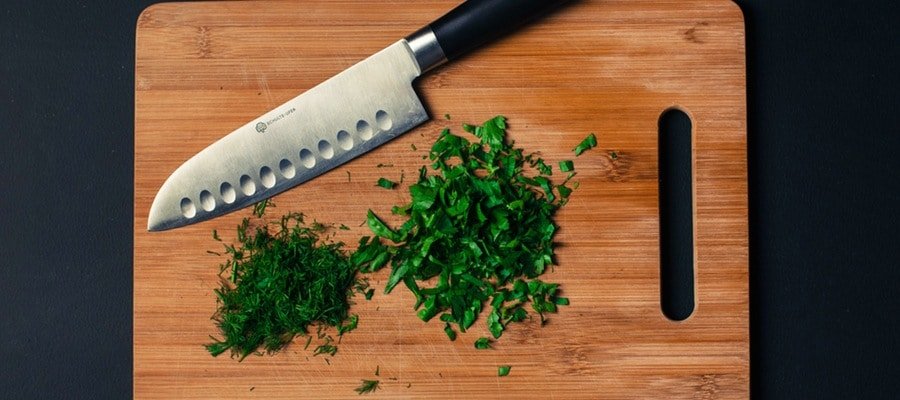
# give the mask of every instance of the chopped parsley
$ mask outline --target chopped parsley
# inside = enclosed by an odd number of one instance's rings
[[[533,164],[535,168],[537,168],[539,172],[543,175],[552,175],[552,167],[546,164],[543,159],[539,158],[533,163]]]
[[[489,338],[485,337],[481,337],[475,341],[473,346],[477,349],[490,349],[491,347],[491,343]]]
[[[507,365],[503,365],[498,367],[498,375],[499,377],[503,377],[509,375],[511,368],[511,366]]]
[[[376,185],[386,189],[392,189],[398,184],[394,182],[382,177],[383,178],[379,178]]]
[[[455,332],[449,322],[445,324],[444,331],[445,333],[451,341],[455,341],[455,340],[457,336],[456,332]]]
[[[429,151],[432,174],[425,166],[420,169],[417,183],[409,187],[411,203],[392,208],[392,213],[407,217],[406,222],[396,229],[389,226],[372,211],[368,212],[367,224],[375,236],[361,238],[358,250],[350,259],[363,272],[377,271],[390,263],[391,270],[384,292],[389,293],[401,282],[413,293],[418,317],[426,322],[439,315],[449,340],[455,340],[456,333],[468,330],[486,306],[490,309],[486,322],[493,337],[498,339],[509,323],[524,321],[528,315],[525,306],[529,304],[544,319],[544,313],[556,312],[556,306],[567,302],[558,296],[558,285],[545,283],[537,279],[553,264],[554,247],[553,238],[558,228],[552,217],[567,200],[573,189],[566,186],[573,173],[563,183],[556,185],[549,179],[550,169],[543,161],[514,147],[506,138],[506,119],[499,115],[480,126],[462,125],[479,140],[474,143],[445,129]]]
[[[596,137],[594,133],[590,133],[581,143],[576,146],[573,150],[576,156],[580,156],[584,151],[591,149],[597,146],[597,141]]]

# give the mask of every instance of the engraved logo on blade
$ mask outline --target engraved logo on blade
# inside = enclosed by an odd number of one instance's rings
[[[293,107],[271,118],[258,122],[255,126],[256,131],[260,133],[265,133],[268,128],[274,124],[284,119],[292,114],[297,110]]]

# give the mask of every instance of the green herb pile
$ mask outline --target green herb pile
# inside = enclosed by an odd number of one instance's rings
[[[433,173],[423,166],[416,183],[410,186],[411,204],[393,207],[392,213],[409,218],[400,228],[391,228],[370,209],[366,222],[375,236],[362,238],[358,251],[351,256],[351,262],[365,272],[377,271],[390,263],[391,270],[384,292],[389,293],[401,282],[415,295],[419,319],[428,321],[439,315],[449,339],[455,340],[458,331],[464,332],[471,327],[487,304],[490,308],[486,324],[494,338],[499,338],[509,323],[523,321],[528,317],[527,304],[544,319],[544,314],[558,311],[556,306],[568,304],[568,300],[558,295],[558,285],[537,279],[554,263],[553,237],[559,227],[553,222],[554,213],[566,202],[573,188],[566,185],[575,174],[573,164],[566,160],[559,166],[568,173],[561,184],[551,182],[552,167],[533,154],[525,154],[506,139],[506,119],[499,115],[480,126],[463,125],[464,130],[474,135],[479,141],[473,142],[444,129],[428,154]],[[480,349],[489,346],[485,339],[475,343]]]
[[[287,214],[277,223],[251,228],[249,220],[245,218],[237,231],[237,245],[224,245],[229,259],[220,267],[221,287],[215,290],[218,300],[218,309],[213,317],[223,337],[205,346],[214,357],[230,349],[232,357],[244,358],[262,347],[269,353],[277,351],[287,344],[297,335],[305,335],[309,326],[313,324],[336,327],[340,335],[356,327],[358,317],[348,315],[349,299],[356,285],[358,291],[360,283],[356,279],[356,268],[350,264],[341,243],[327,243],[319,238],[328,227],[317,223],[305,226],[302,214]],[[326,338],[326,343],[316,349],[316,354],[334,354],[336,350],[330,336],[325,336],[320,329],[319,338]],[[265,209],[265,205],[257,207],[256,215],[260,216]]]

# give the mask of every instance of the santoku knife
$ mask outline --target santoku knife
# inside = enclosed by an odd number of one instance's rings
[[[148,230],[155,231],[170,229],[210,219],[268,198],[315,177],[360,155],[425,122],[429,118],[411,84],[417,77],[449,60],[455,59],[474,48],[507,32],[566,0],[468,0],[432,23],[248,123],[204,149],[180,166],[163,184],[152,203],[148,220]]]

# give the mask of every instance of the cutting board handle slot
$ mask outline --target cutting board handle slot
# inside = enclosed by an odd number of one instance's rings
[[[692,315],[696,304],[694,227],[693,162],[693,133],[691,117],[680,108],[670,108],[661,113],[658,123],[659,220],[660,268],[660,299],[662,312],[669,319],[675,321],[683,321]]]

